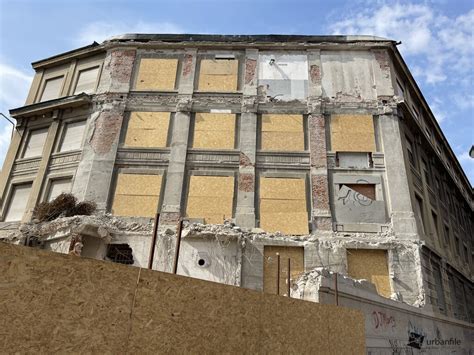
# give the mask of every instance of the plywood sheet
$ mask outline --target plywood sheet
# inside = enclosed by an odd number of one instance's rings
[[[262,141],[261,146],[263,150],[294,151],[299,151],[304,150],[304,139],[303,116],[299,115],[269,114],[264,114],[262,117]]]
[[[373,115],[331,115],[331,151],[352,152],[376,152],[375,141]]]
[[[280,178],[260,177],[260,198],[277,199],[305,199],[305,179],[301,178]]]
[[[270,213],[266,212],[264,213],[260,213],[260,227],[265,230],[271,232],[276,232],[278,231],[290,235],[303,235],[309,233],[308,224],[308,212],[280,212]]]
[[[304,272],[304,247],[270,246],[266,245],[264,248],[264,292],[266,293],[277,294],[277,284],[278,262],[277,252],[280,256],[280,270],[279,279],[280,286],[279,295],[287,295],[288,260],[289,257],[290,261],[290,279],[293,284]]]
[[[153,217],[157,211],[158,204],[160,196],[162,181],[162,175],[156,175],[124,174],[119,174],[118,176],[116,188],[112,208],[112,213],[115,215],[124,216],[147,217]]]
[[[391,291],[389,276],[387,254],[387,250],[365,249],[347,249],[347,255],[348,273],[350,277],[357,279],[366,279],[375,284],[378,293],[385,297],[390,297]]]
[[[233,209],[234,183],[234,177],[230,176],[199,176],[193,175],[190,179],[190,184],[186,209],[186,216],[192,218],[203,218],[206,223],[223,223],[224,219],[231,218]]]
[[[306,214],[307,209],[306,200],[303,198],[301,199],[290,200],[286,199],[261,199],[260,206],[260,213],[285,212],[305,212]]]
[[[156,90],[171,91],[175,89],[176,77],[177,75],[178,59],[150,58],[141,58],[140,64],[135,87],[136,90]]]
[[[262,132],[303,132],[303,115],[281,114],[262,114]]]
[[[170,112],[132,112],[130,116],[129,122],[125,139],[125,146],[134,147],[166,147],[170,120]]]
[[[218,91],[231,92],[237,90],[238,78],[238,60],[234,59],[224,60],[203,59],[200,64],[200,68],[198,88],[199,91]]]
[[[193,148],[212,149],[234,149],[235,139],[235,115],[233,114],[196,113],[194,131]]]

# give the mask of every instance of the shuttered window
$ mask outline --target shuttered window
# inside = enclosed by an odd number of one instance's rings
[[[73,150],[81,149],[84,132],[86,124],[86,120],[82,121],[67,123],[64,131],[63,137],[59,151],[61,152]]]
[[[41,98],[40,100],[41,102],[50,100],[58,98],[60,94],[64,77],[63,76],[59,76],[59,77],[48,79],[46,80]]]
[[[68,179],[60,179],[52,180],[49,189],[47,201],[51,201],[55,199],[58,196],[63,193],[69,193],[71,190],[71,185],[72,181],[69,177]]]
[[[8,209],[7,210],[4,221],[6,222],[17,221],[21,220],[26,209],[32,185],[33,184],[26,184],[22,185],[18,185],[14,186]]]
[[[95,92],[96,84],[97,79],[99,71],[99,67],[96,67],[87,69],[80,71],[78,77],[77,83],[74,92],[74,94],[84,93],[89,94]]]
[[[45,129],[31,130],[27,142],[26,147],[23,154],[23,158],[36,157],[42,155],[43,149],[47,136],[48,128],[43,128]]]

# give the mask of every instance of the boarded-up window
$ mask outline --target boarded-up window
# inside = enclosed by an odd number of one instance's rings
[[[304,272],[304,247],[264,246],[264,292],[273,294],[277,294],[277,287],[278,261],[277,252],[280,256],[279,290],[278,294],[283,295],[287,295],[288,259],[290,259],[290,287]]]
[[[365,169],[369,167],[369,156],[367,153],[349,152],[338,152],[337,155],[337,166],[344,168],[358,168]]]
[[[216,149],[233,149],[235,141],[235,114],[196,113],[194,131],[193,148]]]
[[[74,94],[84,93],[89,94],[95,92],[97,78],[99,71],[99,67],[96,67],[87,69],[80,71],[78,77],[76,86]]]
[[[344,185],[362,195],[372,200],[376,200],[376,195],[375,184],[344,184]]]
[[[8,208],[5,217],[4,222],[16,221],[20,221],[22,218],[26,208],[32,185],[30,184],[19,185],[13,186],[12,194]]]
[[[171,91],[175,90],[178,63],[178,59],[148,58],[141,58],[135,88],[137,90],[152,90]]]
[[[62,85],[64,76],[59,76],[59,77],[48,79],[46,80],[40,101],[42,102],[58,98],[61,92]]]
[[[260,227],[270,232],[280,231],[286,234],[291,234],[300,235],[309,233],[308,226],[308,217],[306,197],[305,179],[299,178],[272,178],[260,177]]]
[[[51,201],[53,200],[62,193],[69,193],[71,190],[71,186],[72,180],[69,178],[65,179],[60,179],[52,180],[49,189],[47,201]]]
[[[200,63],[198,90],[201,91],[218,91],[229,92],[237,90],[238,80],[238,60],[234,59],[221,59],[217,60],[207,59],[203,59]]]
[[[347,255],[348,273],[351,278],[358,279],[365,279],[374,284],[379,294],[385,297],[390,297],[391,291],[389,276],[387,254],[387,250],[356,249],[347,249]]]
[[[43,128],[45,129],[32,130],[29,135],[24,153],[22,158],[36,157],[42,155],[43,149],[47,136],[48,132],[48,128]]]
[[[224,219],[232,218],[234,187],[234,177],[230,176],[198,176],[194,175],[190,177],[190,182],[186,210],[186,216],[192,218],[203,218],[205,223],[212,224],[223,223]]]
[[[374,126],[373,117],[370,115],[332,115],[331,120],[331,151],[354,152],[374,152],[376,149],[375,145]]]
[[[120,173],[118,176],[112,209],[112,213],[119,216],[142,217],[152,217],[156,215],[161,190],[162,180],[162,175],[150,175],[130,174]]]
[[[262,141],[261,146],[263,150],[292,151],[301,151],[305,149],[304,142],[303,115],[286,115],[264,114],[262,117]]]
[[[66,124],[62,140],[59,151],[61,152],[73,150],[81,149],[82,145],[83,137],[86,124],[85,119],[84,121],[72,122]]]
[[[129,121],[125,141],[125,146],[134,147],[167,147],[168,132],[170,120],[170,112],[132,112]]]

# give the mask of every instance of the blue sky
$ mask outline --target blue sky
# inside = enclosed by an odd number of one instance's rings
[[[148,33],[286,34],[370,34],[403,41],[399,48],[472,184],[474,180],[474,159],[469,159],[468,152],[474,141],[474,41],[473,37],[474,21],[474,0],[456,1],[444,0],[422,1],[378,1],[348,0],[317,1],[244,0],[237,1],[215,0],[200,1],[196,0],[145,1],[97,0],[68,1],[36,0],[0,0],[0,112],[7,114],[9,109],[23,105],[33,74],[30,63],[95,41],[99,42],[112,35],[137,32]],[[2,163],[10,140],[11,126],[4,120],[0,120],[0,163]]]

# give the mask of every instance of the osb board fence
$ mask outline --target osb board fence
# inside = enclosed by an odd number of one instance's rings
[[[184,353],[219,354],[230,353],[365,354],[364,318],[361,312],[331,305],[322,305],[164,273],[106,262],[54,253],[31,248],[0,243],[0,343],[2,351],[24,353]]]

